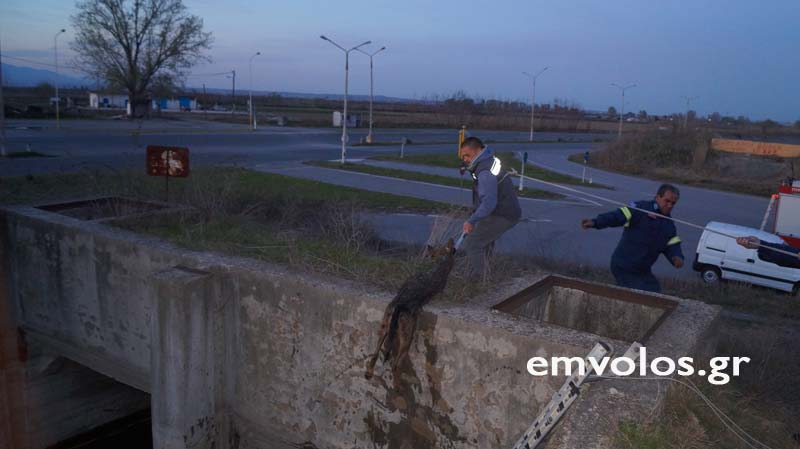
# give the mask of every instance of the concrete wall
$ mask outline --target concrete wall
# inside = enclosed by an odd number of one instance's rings
[[[363,375],[367,356],[374,350],[380,319],[392,293],[374,292],[341,280],[310,276],[256,261],[182,250],[159,240],[30,208],[8,209],[5,239],[10,248],[11,298],[26,334],[62,355],[151,394],[154,443],[157,448],[295,447],[307,443],[322,448],[359,447],[403,448],[408,447],[500,448],[512,445],[564,380],[532,377],[524,369],[531,356],[585,356],[598,337],[488,309],[497,301],[488,297],[482,305],[432,304],[423,314],[409,360],[396,380],[379,363],[376,378],[368,382]],[[568,418],[554,439],[553,447],[573,447],[579,436],[592,436],[590,447],[608,447],[607,426],[576,435]],[[629,391],[648,411],[660,401],[654,394]],[[713,321],[716,311],[703,309],[701,316],[691,313],[700,331]],[[693,351],[696,340],[669,344],[670,350]],[[605,388],[589,385],[586,397]],[[625,342],[609,341],[624,351]]]
[[[642,341],[648,333],[658,322],[667,311],[661,308],[635,303],[591,293],[572,288],[554,286],[543,294],[533,298],[512,312],[532,319],[592,333],[599,336],[629,342]]]

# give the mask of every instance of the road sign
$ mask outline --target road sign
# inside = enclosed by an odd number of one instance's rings
[[[528,152],[526,152],[528,151],[524,152],[523,158],[523,162],[526,163],[527,163],[528,157]]]
[[[149,145],[147,148],[147,174],[151,176],[185,177],[189,177],[189,148],[160,146]]]

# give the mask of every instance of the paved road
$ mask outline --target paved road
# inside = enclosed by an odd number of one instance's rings
[[[7,120],[7,151],[14,152],[29,149],[59,157],[26,159],[20,158],[0,160],[0,176],[8,176],[55,172],[78,171],[87,167],[142,167],[145,147],[152,144],[189,147],[191,151],[193,165],[232,163],[247,165],[275,161],[290,161],[337,158],[341,155],[340,130],[332,128],[307,128],[263,127],[252,133],[240,125],[200,121],[156,120],[138,122],[107,120],[77,120],[63,121],[61,130],[56,130],[52,121],[18,120]],[[457,141],[457,130],[426,129],[422,130],[390,129],[375,129],[375,135],[379,142],[398,142],[393,146],[349,146],[348,158],[361,158],[377,154],[399,152],[401,137],[409,137],[414,143],[430,142]],[[590,141],[608,136],[591,134],[537,133],[534,138],[541,140],[569,139]],[[481,137],[497,140],[524,140],[528,138],[528,132],[476,131]],[[357,142],[367,134],[365,129],[355,129],[350,134],[351,142]],[[405,148],[410,152],[432,149],[423,145],[410,145]],[[449,146],[440,145],[432,148],[442,151]]]
[[[13,121],[7,121],[7,150],[20,151],[26,148],[59,156],[51,158],[0,159],[0,176],[23,175],[30,173],[73,172],[88,169],[143,167],[144,148],[149,144],[188,146],[192,151],[192,165],[229,163],[335,183],[459,204],[468,204],[470,195],[467,190],[357,174],[301,165],[300,161],[312,159],[337,159],[340,155],[340,132],[332,128],[296,128],[264,127],[255,132],[243,131],[240,125],[166,120],[145,122],[141,125],[124,121],[65,121],[61,130],[57,130],[47,121]],[[508,252],[531,254],[605,267],[622,230],[584,231],[578,227],[579,220],[615,208],[614,204],[572,192],[562,192],[586,199],[568,198],[564,201],[523,200],[525,221],[500,242],[499,248]],[[758,227],[768,199],[680,186],[683,195],[675,210],[675,216],[700,225],[713,220]],[[592,140],[602,136],[537,133],[536,140],[585,139],[583,143],[498,143],[491,146],[498,150],[529,151],[529,162],[564,173],[580,177],[582,166],[566,161],[568,154],[580,153],[593,147]],[[592,170],[591,177],[596,182],[614,186],[615,190],[588,188],[578,190],[622,203],[652,197],[659,182]],[[372,216],[384,236],[407,241],[423,241],[429,232],[433,217],[399,216]],[[455,140],[456,130],[426,130],[378,129],[375,133],[380,141],[399,141],[404,135],[416,143]],[[391,146],[349,147],[348,158],[364,158],[378,154],[397,154],[400,144]],[[678,225],[688,262],[692,259],[700,232],[683,225]],[[524,132],[476,131],[478,137],[502,141],[524,141],[529,135]],[[406,154],[454,151],[454,144],[406,145]],[[655,266],[656,273],[663,276],[694,276],[689,265],[678,272],[662,259]],[[412,167],[405,168],[458,176],[456,170]],[[351,141],[358,141],[366,132],[360,128],[351,134]],[[532,187],[560,190],[531,183]]]

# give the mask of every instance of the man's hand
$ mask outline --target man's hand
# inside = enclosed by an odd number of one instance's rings
[[[742,246],[749,249],[756,249],[760,245],[760,241],[757,237],[753,236],[747,237],[740,237],[736,239],[737,243]]]
[[[583,229],[588,229],[593,228],[595,227],[595,223],[594,220],[588,219],[582,219],[581,221],[581,225]]]
[[[672,258],[672,263],[674,267],[678,269],[682,268],[684,261],[681,257],[676,256]]]
[[[463,232],[466,234],[470,234],[472,231],[474,227],[471,223],[465,221],[463,225]]]

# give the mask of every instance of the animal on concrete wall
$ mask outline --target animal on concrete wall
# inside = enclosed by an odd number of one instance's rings
[[[433,266],[427,266],[413,275],[403,283],[394,299],[387,306],[381,324],[378,343],[375,353],[369,359],[365,375],[367,379],[372,378],[378,357],[382,354],[384,363],[388,362],[397,378],[396,370],[407,355],[413,340],[420,311],[427,304],[438,294],[444,290],[450,273],[454,265],[455,246],[452,238],[445,245],[435,248],[428,246],[427,255],[434,261]]]

